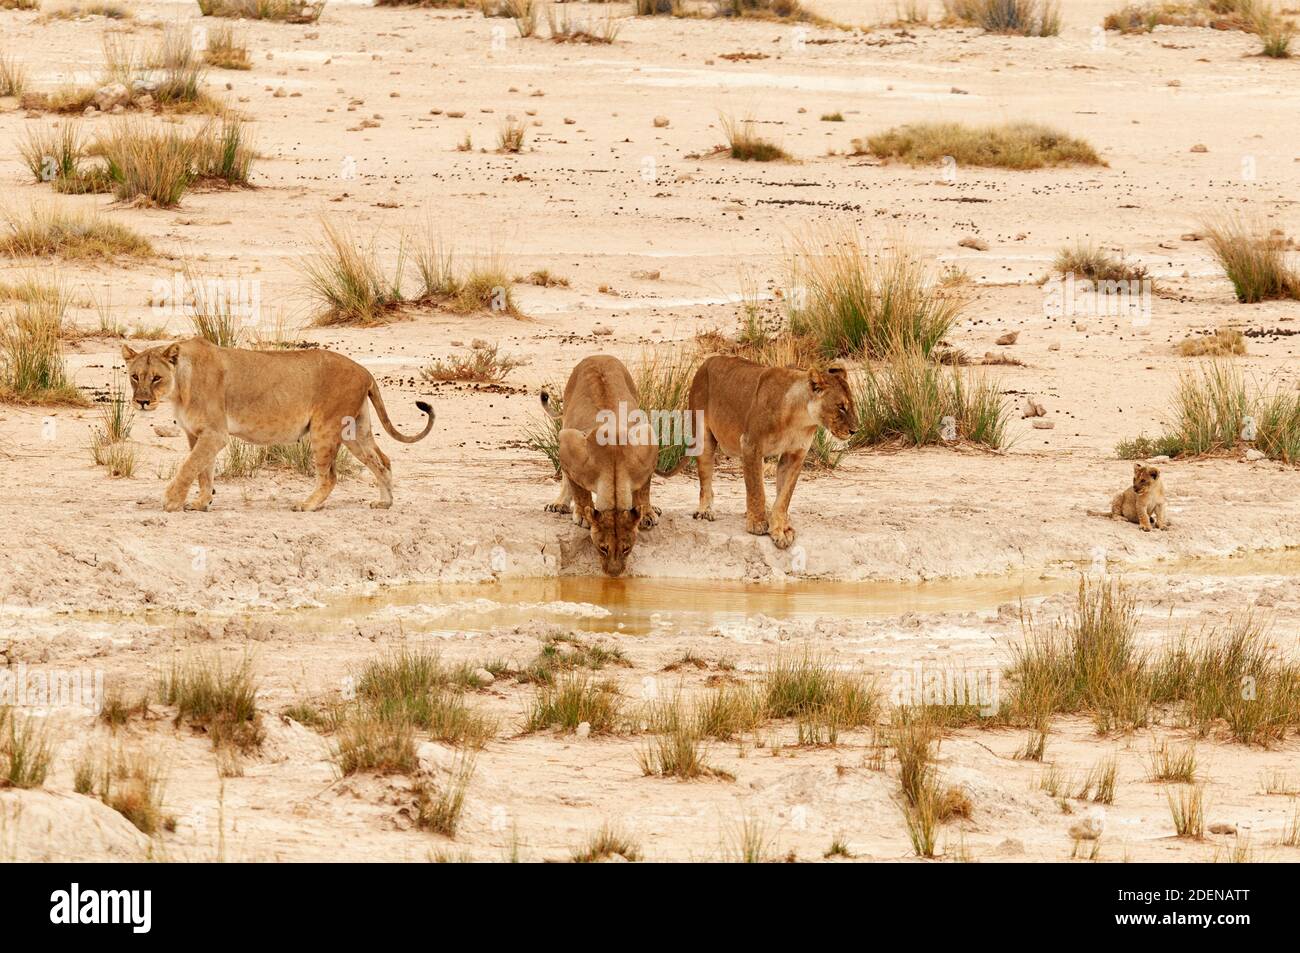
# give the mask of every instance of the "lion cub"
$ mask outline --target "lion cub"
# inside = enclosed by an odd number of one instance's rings
[[[1168,527],[1164,486],[1157,468],[1135,462],[1132,485],[1113,498],[1110,513],[1090,511],[1094,515],[1122,518],[1139,525],[1143,531],[1150,531],[1154,522],[1156,528],[1163,530]]]

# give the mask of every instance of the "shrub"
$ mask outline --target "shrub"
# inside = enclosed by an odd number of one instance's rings
[[[1260,224],[1238,217],[1225,217],[1205,224],[1205,232],[1210,248],[1232,284],[1238,301],[1248,303],[1284,299],[1300,299],[1300,275],[1287,263],[1285,243],[1278,234],[1266,234]]]
[[[905,245],[895,242],[890,249],[872,250],[855,231],[830,229],[800,241],[789,259],[789,284],[797,291],[789,303],[789,322],[792,333],[811,336],[819,345],[824,357],[885,357],[897,348],[916,349],[927,355],[948,333],[964,308],[964,301],[938,285],[924,262]]]
[[[62,349],[63,309],[57,302],[22,303],[11,315],[0,317],[0,401],[25,404],[84,406],[87,402],[69,379]]]
[[[755,119],[747,118],[738,121],[724,115],[721,119],[722,128],[728,144],[727,151],[731,157],[739,160],[765,162],[776,160],[788,161],[792,158],[782,147],[764,138],[757,132]]]
[[[1090,144],[1043,125],[1022,122],[974,127],[952,122],[925,122],[898,127],[866,138],[866,145],[870,152],[883,159],[898,159],[912,164],[935,163],[948,156],[959,165],[1025,170],[1064,165],[1105,165]]]

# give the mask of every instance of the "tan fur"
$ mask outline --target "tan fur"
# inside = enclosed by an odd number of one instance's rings
[[[424,430],[414,436],[401,435],[391,424],[374,378],[364,367],[341,355],[327,350],[257,351],[219,347],[199,337],[138,352],[123,345],[136,410],[151,411],[166,399],[172,402],[177,422],[186,433],[191,451],[164,493],[164,510],[207,510],[213,496],[213,467],[216,456],[232,436],[259,445],[291,443],[310,433],[317,484],[313,492],[294,510],[317,510],[335,487],[334,463],[341,442],[371,470],[377,480],[381,498],[371,506],[387,509],[392,503],[391,461],[375,443],[366,402],[368,397],[385,432],[401,442],[412,443],[429,434],[434,422],[433,411],[423,400],[416,404],[428,417]],[[189,489],[197,478],[200,492],[194,503],[186,504]]]
[[[1122,518],[1139,525],[1143,531],[1150,531],[1153,526],[1164,531],[1168,526],[1164,485],[1158,468],[1135,462],[1132,485],[1113,497],[1110,512],[1089,511],[1090,515]]]
[[[635,425],[634,412],[641,409],[638,391],[629,373],[619,360],[606,354],[584,358],[572,371],[565,388],[559,446],[562,485],[559,497],[545,508],[549,511],[569,513],[572,504],[574,522],[589,528],[606,574],[621,575],[640,529],[656,526],[657,512],[650,503],[650,483],[658,456],[658,447],[650,424]],[[619,417],[622,403],[622,420],[634,420],[633,425],[618,429],[614,440],[610,428],[601,426],[602,412]],[[542,393],[542,403],[554,417],[549,395]]]
[[[801,468],[818,426],[823,426],[842,439],[851,435],[856,425],[856,408],[843,368],[803,370],[770,367],[739,358],[715,355],[705,360],[693,379],[689,399],[690,410],[703,412],[704,433],[698,463],[700,497],[695,519],[713,520],[713,486],[714,458],[717,450],[741,460],[746,484],[746,527],[750,534],[769,534],[777,548],[786,548],[794,542],[795,532],[788,519],[788,510]],[[776,494],[771,510],[767,511],[762,462],[769,457],[777,457]]]

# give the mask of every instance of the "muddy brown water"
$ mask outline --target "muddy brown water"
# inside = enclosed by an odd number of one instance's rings
[[[759,616],[783,621],[888,618],[910,613],[990,611],[1005,603],[1033,600],[1071,590],[1089,564],[1064,562],[1050,571],[918,582],[842,581],[806,580],[777,583],[747,583],[721,580],[583,577],[512,579],[481,583],[417,583],[382,587],[366,594],[335,597],[313,605],[291,608],[250,608],[243,611],[311,632],[330,633],[360,623],[398,622],[410,634],[469,634],[540,621],[558,623],[574,630],[644,635],[660,631],[738,625]],[[1175,577],[1216,578],[1239,576],[1294,577],[1300,572],[1300,550],[1232,557],[1178,560],[1130,569],[1118,575],[1134,580]],[[154,610],[130,617],[159,625],[181,618],[181,614]],[[105,622],[124,617],[92,612],[76,612],[73,616]],[[222,618],[231,613],[200,613],[186,618]]]

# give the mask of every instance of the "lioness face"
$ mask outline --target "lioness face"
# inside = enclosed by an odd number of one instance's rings
[[[127,361],[127,371],[132,386],[134,407],[142,411],[152,411],[161,403],[171,397],[174,389],[178,346],[174,345],[164,348],[153,348],[137,352],[124,344],[123,354]]]
[[[626,567],[626,560],[635,543],[639,529],[640,513],[636,506],[628,510],[616,509],[600,511],[588,506],[586,515],[591,527],[591,538],[599,553],[603,571],[610,576],[622,575]]]
[[[1159,472],[1157,468],[1147,467],[1141,464],[1134,464],[1133,488],[1136,494],[1141,495],[1159,479]]]
[[[856,429],[857,417],[855,402],[848,384],[846,371],[842,367],[834,366],[824,372],[817,370],[810,371],[810,381],[816,412],[813,416],[820,424],[840,439],[848,439]]]

